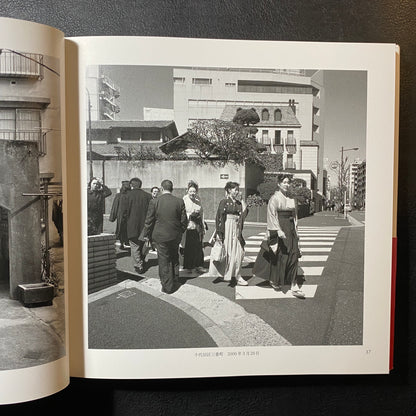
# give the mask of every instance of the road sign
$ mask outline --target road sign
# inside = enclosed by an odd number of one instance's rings
[[[337,170],[339,166],[339,162],[337,161],[333,161],[332,163],[331,161],[330,168],[333,170]]]

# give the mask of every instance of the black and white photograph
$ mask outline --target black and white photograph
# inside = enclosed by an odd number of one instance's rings
[[[65,322],[63,220],[62,162],[60,91],[60,62],[58,58],[27,50],[18,50],[5,44],[0,46],[0,353],[0,370],[11,370],[38,366],[56,361],[65,355]]]
[[[89,65],[85,76],[87,205],[88,255],[88,348],[100,350],[218,348],[251,347],[247,354],[258,354],[258,347],[295,346],[363,346],[364,259],[366,207],[367,71],[323,69],[110,65]]]

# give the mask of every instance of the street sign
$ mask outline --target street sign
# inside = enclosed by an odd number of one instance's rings
[[[220,174],[220,179],[229,179],[229,174]]]
[[[330,168],[333,170],[337,170],[339,165],[339,162],[337,161],[333,161],[332,163],[331,161]]]

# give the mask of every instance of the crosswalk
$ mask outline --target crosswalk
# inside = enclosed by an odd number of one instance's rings
[[[342,227],[317,227],[299,226],[298,231],[300,240],[299,245],[302,252],[302,256],[299,262],[299,272],[304,274],[306,281],[301,290],[305,293],[306,298],[310,298],[314,297],[319,283],[315,284],[308,284],[308,280],[312,280],[316,283],[322,275],[326,262],[341,228]],[[236,299],[255,299],[278,298],[288,298],[295,299],[291,294],[290,290],[276,292],[266,285],[251,285],[247,286],[236,286]],[[260,243],[265,237],[266,233],[261,233],[248,237],[246,240],[244,263],[247,265],[254,262],[260,249]]]

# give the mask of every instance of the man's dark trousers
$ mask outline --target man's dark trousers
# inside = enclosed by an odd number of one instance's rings
[[[161,282],[162,287],[162,291],[166,293],[172,293],[176,290],[178,286],[179,270],[179,246],[180,240],[173,240],[169,241],[156,243],[157,251],[158,255],[159,275]]]

